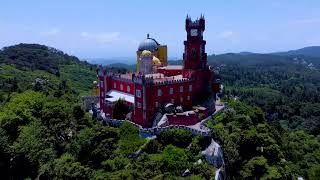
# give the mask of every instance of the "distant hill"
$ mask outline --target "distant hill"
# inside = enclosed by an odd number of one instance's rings
[[[58,66],[60,65],[83,64],[90,65],[84,61],[80,61],[77,57],[68,55],[57,49],[50,47],[42,45],[36,44],[24,44],[22,43],[14,46],[4,47],[0,52],[0,64],[13,65],[17,68],[23,70],[29,69],[32,70],[43,70],[53,74],[58,74],[59,70]]]
[[[69,55],[57,49],[43,45],[35,44],[20,44],[12,46],[6,47],[0,50],[0,104],[1,102],[1,94],[5,93],[9,93],[14,91],[19,92],[32,89],[32,84],[37,79],[47,80],[50,85],[50,89],[57,89],[61,83],[67,83],[73,91],[85,95],[93,88],[93,81],[97,81],[96,74],[96,65],[89,64],[88,62],[79,60],[77,57]],[[122,64],[126,67],[122,69],[120,65],[115,65],[107,68],[111,72],[125,73],[127,69],[131,69],[129,65]]]
[[[93,64],[98,64],[107,65],[120,63],[123,64],[134,64],[136,60],[136,58],[134,57],[130,58],[132,57],[125,57],[121,58],[86,58],[87,61]]]
[[[22,92],[29,89],[32,89],[32,84],[37,79],[41,81],[47,81],[48,89],[58,89],[61,84],[65,83],[72,88],[74,92],[82,93],[84,94],[93,87],[93,83],[96,79],[95,66],[84,61],[80,61],[77,57],[68,55],[61,51],[44,45],[34,44],[19,44],[12,46],[6,47],[0,50],[0,94],[16,92]]]
[[[309,47],[305,47],[300,49],[287,51],[288,52],[280,52],[274,53],[272,54],[281,55],[289,56],[294,55],[300,55],[314,57],[320,57],[320,46],[311,46]]]
[[[135,71],[136,69],[136,64],[132,64],[118,63],[112,63],[114,64],[109,64],[108,67],[113,68],[122,68],[126,69],[130,71]]]

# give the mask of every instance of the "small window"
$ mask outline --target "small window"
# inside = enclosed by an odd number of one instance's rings
[[[158,89],[158,93],[157,91],[158,96],[162,96],[162,92],[161,89]]]
[[[114,85],[113,84],[114,90],[117,86],[117,85],[115,82]]]
[[[192,92],[192,85],[189,85],[189,91]]]
[[[141,90],[138,90],[137,88],[136,92],[136,96],[139,98],[141,98]]]
[[[169,90],[169,94],[172,95],[173,93],[173,88],[170,88]]]
[[[180,102],[183,102],[183,97],[180,97]]]
[[[140,108],[141,108],[141,103],[137,102],[137,107]]]
[[[187,100],[189,101],[190,100],[190,96],[187,96]]]
[[[123,90],[123,86],[124,85],[120,84],[120,90]]]
[[[155,102],[155,107],[158,108],[159,107],[159,103],[157,102]]]
[[[171,103],[174,103],[174,99],[171,99]]]
[[[180,92],[183,92],[183,86],[180,86]]]
[[[130,92],[130,86],[127,86],[127,92]]]

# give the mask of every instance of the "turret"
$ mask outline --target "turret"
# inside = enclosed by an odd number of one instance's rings
[[[188,15],[186,19],[186,23],[185,27],[187,32],[187,40],[183,42],[185,46],[185,51],[183,55],[183,64],[185,69],[202,69],[206,68],[207,64],[207,55],[205,52],[205,47],[206,41],[203,40],[203,33],[205,29],[205,20],[202,14],[198,20],[192,21],[190,17]]]

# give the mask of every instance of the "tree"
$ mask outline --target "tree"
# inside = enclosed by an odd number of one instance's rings
[[[164,167],[166,171],[170,171],[178,175],[179,174],[180,174],[189,167],[188,157],[187,152],[183,149],[176,147],[172,145],[167,145],[169,146],[166,146],[162,153],[163,155],[163,161]]]
[[[48,134],[48,129],[44,126],[38,121],[33,121],[30,125],[22,127],[21,132],[17,140],[13,146],[14,155],[12,164],[12,169],[15,172],[20,172],[17,174],[13,174],[13,176],[23,177],[24,175],[28,176],[33,176],[34,179],[37,174],[38,168],[42,165],[47,163],[52,162],[56,155],[53,148],[53,144]]]
[[[115,104],[113,110],[113,118],[116,119],[123,120],[125,119],[127,114],[129,113],[129,109],[127,105],[126,105],[124,100],[123,99],[119,99]]]
[[[260,157],[255,157],[251,159],[243,166],[243,170],[240,173],[244,180],[245,179],[259,179],[264,176],[265,172],[266,173],[268,168],[267,159],[266,159],[262,156],[258,156]]]
[[[60,158],[55,160],[54,163],[53,167],[54,177],[56,177],[64,179],[87,179],[91,177],[92,170],[89,168],[80,164],[78,161],[77,163],[75,159],[71,154],[65,153],[67,154],[63,154]]]
[[[163,145],[172,144],[179,147],[184,148],[185,148],[191,143],[193,135],[191,135],[193,134],[189,131],[178,129],[169,129],[171,130],[163,131],[158,135],[159,142],[160,141]]]

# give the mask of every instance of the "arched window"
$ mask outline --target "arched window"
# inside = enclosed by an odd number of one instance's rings
[[[183,92],[183,86],[180,86],[180,92]]]
[[[169,94],[172,95],[173,93],[173,88],[170,88],[169,90]]]
[[[160,96],[162,96],[162,90],[160,89],[158,89],[157,95]]]

